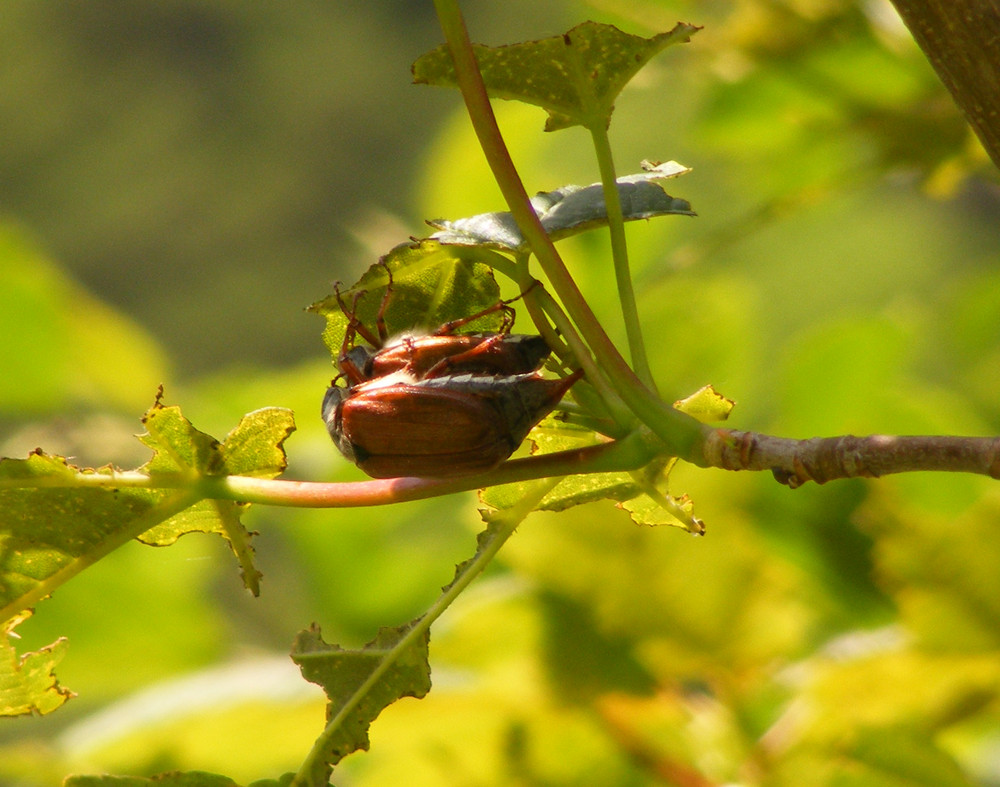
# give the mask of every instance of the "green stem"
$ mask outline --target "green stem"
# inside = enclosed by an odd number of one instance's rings
[[[399,657],[418,642],[431,626],[486,567],[518,527],[560,480],[557,478],[536,482],[515,505],[496,514],[486,532],[486,538],[481,538],[479,549],[471,560],[461,565],[453,582],[445,588],[440,596],[393,647],[330,721],[314,745],[291,783],[291,787],[319,787],[311,782],[310,774],[318,771],[327,754],[331,740],[365,697],[375,688]]]
[[[528,196],[514,166],[498,128],[457,0],[435,0],[435,8],[454,61],[457,79],[475,131],[495,179],[520,230],[567,311],[608,376],[615,389],[636,416],[660,438],[672,454],[694,461],[701,460],[704,436],[700,424],[661,401],[641,380],[622,357],[602,328],[568,271],[530,204]]]
[[[528,294],[526,300],[530,314],[533,306],[537,306],[549,317],[564,339],[580,365],[584,369],[587,381],[596,388],[603,401],[607,406],[609,415],[623,428],[631,428],[634,423],[634,416],[617,394],[601,367],[595,363],[590,351],[579,335],[571,321],[549,292],[539,288]]]
[[[630,351],[631,363],[637,375],[650,389],[655,391],[655,385],[646,352],[630,269],[623,216],[612,151],[606,125],[602,124],[589,128],[595,149],[600,172],[609,230],[613,262],[620,304]]]

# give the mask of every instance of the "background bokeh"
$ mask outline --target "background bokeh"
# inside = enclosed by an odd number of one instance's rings
[[[290,477],[319,480],[359,478],[333,450],[317,414],[332,369],[318,318],[302,311],[432,219],[502,208],[455,92],[410,86],[408,64],[441,41],[430,2],[37,2],[6,0],[0,25],[0,449],[16,457],[39,446],[83,464],[137,466],[147,457],[133,436],[160,383],[196,426],[221,438],[248,411],[273,404],[295,409],[299,430],[288,442]],[[372,728],[372,752],[351,756],[338,771],[338,784],[1000,785],[1000,495],[989,479],[925,474],[786,490],[768,476],[680,468],[674,491],[691,493],[709,536],[639,528],[608,503],[528,519],[491,569],[432,631],[433,693],[389,708]],[[887,2],[852,0],[464,3],[473,38],[491,45],[556,34],[589,17],[646,36],[682,20],[706,26],[689,44],[663,53],[621,95],[610,133],[620,171],[635,171],[641,158],[677,159],[694,170],[668,187],[700,213],[629,226],[630,247],[653,364],[665,396],[678,398],[709,382],[737,401],[734,425],[798,438],[852,432],[1000,434],[1000,194],[995,173]],[[295,633],[317,620],[327,640],[354,647],[422,612],[475,546],[476,499],[470,495],[363,511],[252,510],[263,595],[249,598],[221,541],[190,535],[168,550],[128,545],[65,586],[19,629],[25,650],[70,637],[60,676],[80,696],[52,716],[0,723],[0,784],[53,785],[70,771],[148,774],[177,768],[219,771],[243,782],[296,769],[322,725],[322,702],[284,656]],[[542,111],[500,102],[497,112],[529,191],[598,179],[585,131],[542,134]],[[607,240],[596,232],[560,244],[582,288],[618,339]]]

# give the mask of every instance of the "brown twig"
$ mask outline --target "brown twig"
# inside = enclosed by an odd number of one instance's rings
[[[838,479],[881,476],[894,473],[921,471],[963,472],[981,474],[1000,479],[1000,437],[910,436],[873,435],[861,437],[851,435],[800,440],[776,437],[753,432],[719,429],[708,434],[703,447],[705,465],[730,470],[770,470],[778,481],[794,489],[807,481],[822,483]]]

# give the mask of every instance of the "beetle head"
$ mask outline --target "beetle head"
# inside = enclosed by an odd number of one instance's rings
[[[336,385],[331,385],[325,394],[321,410],[322,417],[327,427],[328,432],[343,456],[351,461],[355,461],[353,446],[343,433],[342,422],[341,418],[343,403],[350,395],[348,389],[343,388]]]

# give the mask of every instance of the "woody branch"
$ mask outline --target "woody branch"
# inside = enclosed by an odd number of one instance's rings
[[[779,482],[795,488],[809,481],[824,483],[832,480],[861,477],[879,477],[887,474],[917,471],[960,472],[981,474],[1000,479],[1000,437],[912,436],[873,435],[860,437],[851,435],[798,440],[736,430],[718,429],[709,432],[703,445],[703,465],[730,470],[770,470]]]
[[[940,78],[948,89],[995,164],[1000,167],[1000,56],[1000,4],[995,0],[892,0],[895,7]]]

